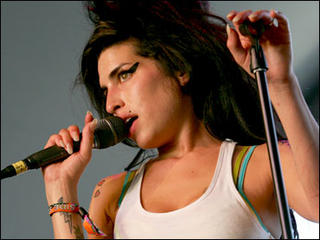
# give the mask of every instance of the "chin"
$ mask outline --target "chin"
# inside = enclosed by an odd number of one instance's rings
[[[145,149],[149,149],[158,148],[160,145],[158,141],[155,141],[155,138],[148,136],[140,136],[140,137],[133,139],[132,139],[140,148]]]

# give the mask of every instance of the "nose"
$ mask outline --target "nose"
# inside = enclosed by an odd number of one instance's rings
[[[111,114],[115,114],[117,111],[119,109],[125,106],[125,104],[121,97],[121,94],[115,89],[111,88],[107,90],[109,91],[108,92],[106,98],[106,111]]]

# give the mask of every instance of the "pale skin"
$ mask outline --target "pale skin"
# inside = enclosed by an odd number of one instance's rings
[[[123,118],[139,116],[130,137],[142,148],[159,148],[159,157],[147,163],[141,191],[142,206],[149,212],[167,212],[182,208],[199,198],[210,184],[217,161],[221,142],[209,135],[202,123],[195,117],[190,97],[183,94],[180,88],[190,80],[186,74],[176,73],[176,79],[167,76],[155,60],[138,56],[135,51],[134,41],[131,40],[109,47],[102,52],[98,61],[99,82],[101,87],[108,89],[106,111]],[[314,222],[319,222],[319,141],[319,128],[305,102],[292,67],[292,58],[288,20],[280,12],[263,10],[254,12],[248,10],[241,12],[232,11],[226,17],[233,22],[235,29],[227,28],[228,36],[227,45],[237,63],[249,72],[249,51],[250,43],[247,38],[240,35],[237,27],[245,20],[255,21],[262,19],[268,25],[274,17],[278,20],[279,27],[273,26],[266,31],[261,42],[269,67],[267,74],[270,97],[284,127],[290,144],[278,144],[289,205],[302,216]],[[81,175],[91,158],[93,133],[96,122],[91,114],[87,113],[83,130],[83,138],[79,152],[73,154],[65,161],[48,166],[43,171],[48,204],[56,203],[62,197],[64,202],[78,203],[77,186]],[[272,178],[266,144],[257,146],[249,163],[244,182],[244,192],[255,208],[274,237],[279,237],[281,233],[273,190]],[[124,172],[114,176],[105,178],[97,184],[93,192],[89,212],[90,216],[99,228],[112,239],[117,206],[125,176]],[[66,224],[63,214],[53,214],[52,219],[55,238],[77,238],[82,232],[82,222],[79,215],[73,213]],[[79,137],[79,127],[72,125],[49,138],[45,148],[55,144],[65,148]],[[135,72],[130,74],[117,74],[110,76],[111,72],[120,66],[118,73],[133,66],[137,62],[139,63]],[[237,146],[234,155],[235,159],[241,147]],[[88,238],[102,238],[90,234]],[[72,220],[73,230],[69,229]]]

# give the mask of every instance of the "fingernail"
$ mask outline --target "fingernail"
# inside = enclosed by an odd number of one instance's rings
[[[60,146],[64,148],[65,148],[65,146],[62,140],[60,140],[59,143]]]
[[[99,121],[95,118],[91,123],[91,127],[90,125],[91,130],[95,130],[96,126],[98,122]]]
[[[240,20],[241,17],[239,15],[235,17],[232,21],[236,23]]]
[[[226,30],[228,35],[230,35],[230,28],[229,24],[226,24]]]
[[[71,132],[71,136],[73,139],[73,140],[77,142],[78,140],[79,142],[79,137],[77,133],[78,132]]]
[[[73,150],[70,144],[67,144],[67,152],[71,155],[73,152]]]
[[[226,17],[229,18],[231,18],[234,14],[235,16],[235,12],[230,12],[229,15],[228,13]]]
[[[253,13],[249,15],[249,18],[256,18],[257,16],[257,14],[255,13]]]
[[[92,112],[88,110],[87,113],[87,114],[91,114],[89,115],[93,116]]]

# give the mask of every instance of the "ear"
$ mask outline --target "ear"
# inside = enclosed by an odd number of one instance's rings
[[[177,78],[180,84],[181,87],[182,85],[182,87],[186,85],[189,82],[190,78],[189,74],[188,73],[178,72],[176,74],[176,78]]]

